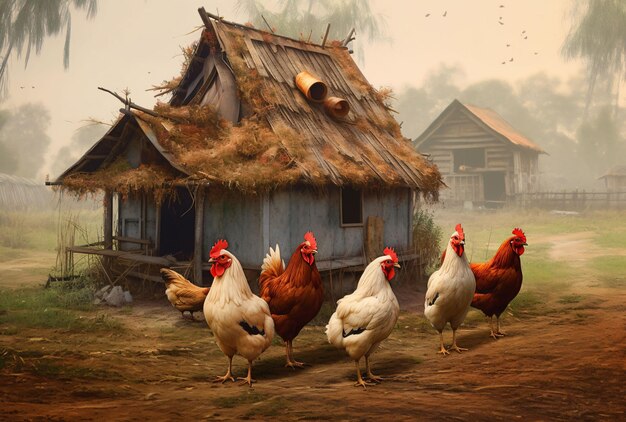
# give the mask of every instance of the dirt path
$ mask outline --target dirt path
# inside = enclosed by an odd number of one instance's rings
[[[232,383],[214,385],[212,378],[225,372],[227,360],[218,350],[205,323],[188,323],[164,301],[137,302],[131,310],[107,310],[107,314],[127,327],[118,334],[76,333],[48,330],[31,330],[0,335],[0,349],[7,349],[0,372],[0,420],[162,420],[199,419],[222,420],[261,419],[298,420],[302,419],[367,420],[394,418],[398,420],[442,419],[463,420],[626,420],[623,383],[626,378],[625,334],[626,320],[626,294],[618,289],[587,285],[575,293],[582,297],[570,303],[551,302],[534,312],[522,312],[505,319],[503,328],[509,335],[497,341],[489,339],[487,322],[475,316],[459,336],[459,344],[471,350],[443,358],[436,354],[437,337],[418,311],[403,312],[394,332],[373,359],[373,371],[386,379],[383,383],[364,390],[352,386],[356,378],[353,363],[326,343],[323,327],[306,327],[295,342],[296,357],[314,365],[295,372],[284,367],[283,348],[278,344],[270,348],[255,365],[254,376],[258,381],[252,389]],[[399,289],[398,296],[418,310],[421,298],[420,290]],[[586,234],[575,234],[557,243],[574,242],[581,250],[592,245]],[[576,255],[559,256],[556,248],[550,248],[551,258],[579,262]],[[235,374],[245,375],[244,360],[235,358]],[[450,342],[450,332],[445,332],[445,339]]]

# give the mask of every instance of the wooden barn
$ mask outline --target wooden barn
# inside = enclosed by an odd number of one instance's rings
[[[437,165],[449,189],[441,190],[441,199],[449,203],[470,201],[479,205],[496,206],[503,204],[508,198],[517,194],[535,192],[539,190],[539,179],[538,156],[544,152],[540,147],[514,128],[493,110],[465,104],[455,99],[429,126],[415,141],[419,151],[429,155],[432,161]]]
[[[158,103],[152,111],[128,103],[115,124],[92,148],[53,183],[76,193],[105,191],[105,229],[103,245],[75,247],[73,252],[103,254],[110,262],[128,264],[122,274],[157,280],[148,272],[166,265],[188,274],[198,284],[209,277],[208,253],[216,239],[225,238],[245,269],[258,271],[269,246],[279,244],[286,261],[307,230],[314,231],[318,246],[317,262],[320,270],[363,266],[367,261],[364,244],[390,245],[409,257],[412,250],[411,224],[416,197],[436,200],[442,181],[436,167],[415,151],[410,141],[403,137],[382,96],[364,78],[342,42],[329,42],[320,45],[291,39],[224,20],[199,9],[205,27],[199,41],[189,50],[182,75],[161,88],[172,93],[168,103]]]
[[[598,179],[603,179],[605,184],[606,190],[609,192],[626,192],[626,165],[617,165],[612,167],[603,175]]]

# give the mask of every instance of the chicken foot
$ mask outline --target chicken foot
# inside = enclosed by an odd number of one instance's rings
[[[362,386],[365,390],[367,384],[362,378],[359,366],[359,360],[355,360],[355,363],[357,375],[357,382],[353,385],[356,386]]]
[[[497,317],[497,326],[496,331],[494,331],[493,326],[493,314],[490,318],[490,325],[491,333],[490,335],[492,338],[497,340],[500,337],[504,336],[505,334],[501,332],[500,333],[499,324],[499,317]]]
[[[369,380],[373,383],[377,384],[381,382],[382,382],[383,378],[375,375],[371,372],[371,368],[369,358],[366,354],[365,358],[366,364],[366,373]]]
[[[251,388],[253,382],[257,381],[253,379],[251,375],[252,369],[252,363],[250,360],[248,363],[248,372],[247,377],[244,378],[240,377],[237,378],[238,381],[242,381],[241,385],[246,384],[248,384]]]
[[[306,365],[305,363],[296,361],[293,357],[293,351],[292,342],[293,341],[289,340],[285,342],[287,363],[286,361],[285,367],[290,367],[293,369],[297,368],[295,367],[301,368],[305,366]]]
[[[507,334],[500,330],[500,327],[499,316],[496,316],[496,332],[495,334],[500,337],[504,336]]]
[[[223,383],[228,380],[230,380],[234,382],[235,380],[232,375],[232,356],[230,356],[229,359],[229,363],[227,373],[223,376],[219,376],[213,381],[216,383],[218,382]]]
[[[462,351],[466,351],[469,349],[459,347],[456,343],[456,329],[453,329],[453,343],[450,348],[449,350],[454,350],[461,354]]]
[[[449,351],[445,348],[443,340],[443,335],[441,331],[440,334],[440,350],[436,353],[440,353],[444,356],[449,355]]]

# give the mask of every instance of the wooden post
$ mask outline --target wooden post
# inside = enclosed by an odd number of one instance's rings
[[[199,186],[196,192],[195,199],[195,219],[194,242],[193,269],[194,279],[194,284],[201,286],[202,284],[203,247],[204,239],[203,240],[204,216],[205,188],[204,186]]]
[[[113,195],[111,191],[107,189],[104,196],[104,235],[104,245],[105,249],[112,249],[113,225]]]
[[[113,237],[113,195],[111,190],[105,190],[103,205],[104,207],[104,222],[103,226],[104,234],[104,249],[112,249]],[[105,272],[110,280],[111,276],[112,258],[104,256],[102,259],[102,264]]]

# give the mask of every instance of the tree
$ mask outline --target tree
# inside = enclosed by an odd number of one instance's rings
[[[25,65],[27,65],[32,49],[39,55],[45,38],[59,33],[65,29],[65,42],[63,58],[65,68],[69,67],[69,61],[71,29],[71,7],[81,10],[87,10],[87,18],[93,18],[97,12],[97,0],[0,0],[0,53],[3,57],[0,67],[0,93],[6,91],[7,69],[8,61],[14,51],[18,57],[24,56]]]
[[[620,82],[626,75],[626,3],[622,0],[587,0],[580,3],[573,9],[574,23],[563,45],[562,52],[566,58],[583,58],[587,64],[587,73],[588,89],[585,104],[585,117],[587,114],[599,80],[606,80],[605,89],[613,94],[613,101],[616,113],[618,108]]]
[[[4,166],[0,168],[0,172],[9,173],[24,177],[32,178],[36,177],[43,164],[45,154],[51,142],[50,138],[46,133],[50,123],[50,117],[48,111],[43,105],[28,103],[15,110],[2,112],[7,114],[5,123],[0,129],[0,146],[8,156],[13,157],[9,160],[2,160]]]
[[[274,12],[266,7],[258,0],[238,0],[237,8],[243,11],[257,28],[268,29],[264,19],[272,26],[272,31],[294,38],[321,43],[327,24],[331,25],[328,37],[328,41],[335,39],[344,40],[347,36],[353,27],[357,34],[365,36],[366,41],[379,40],[385,39],[385,21],[382,16],[373,13],[369,1],[359,0],[281,0],[278,12]],[[364,51],[360,43],[357,52],[362,58]]]
[[[595,118],[587,120],[582,124],[577,132],[577,138],[580,150],[579,155],[584,158],[589,169],[597,176],[613,165],[618,163],[621,157],[626,156],[625,140],[621,138],[618,125],[611,113],[610,107],[606,106],[598,112],[598,114]]]
[[[70,166],[76,162],[78,158],[94,145],[96,141],[100,139],[108,129],[105,125],[97,124],[91,124],[77,129],[71,139],[70,144],[59,149],[51,167],[51,173],[53,177],[57,177]]]

